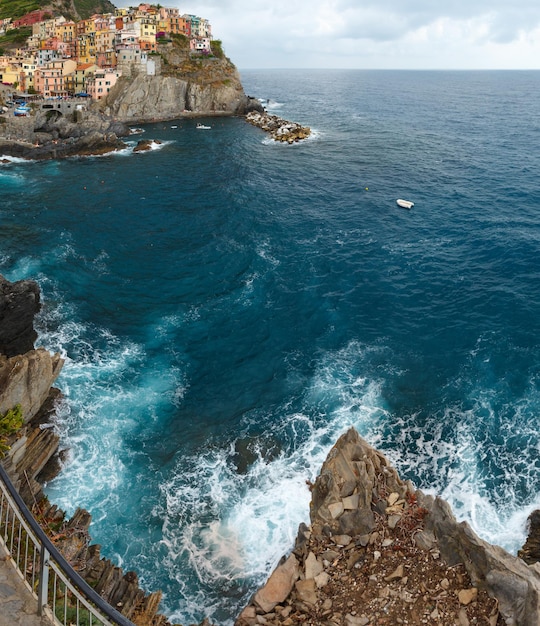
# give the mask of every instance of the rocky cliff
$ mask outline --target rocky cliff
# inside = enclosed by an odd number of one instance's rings
[[[10,113],[0,117],[0,155],[29,159],[53,159],[81,155],[98,155],[124,148],[125,144],[118,138],[129,134],[129,129],[124,125],[107,117],[98,111],[83,109],[63,114],[60,110],[45,110],[36,108],[29,117],[15,117]]]
[[[34,349],[35,333],[32,320],[40,307],[40,294],[38,285],[32,281],[9,282],[0,275],[0,416],[18,405],[23,409],[24,425],[7,440],[9,450],[1,461],[21,496],[52,540],[72,565],[107,601],[139,626],[170,626],[168,620],[158,613],[161,592],[148,594],[139,587],[138,578],[135,572],[124,572],[109,560],[101,557],[99,545],[91,545],[89,530],[91,515],[80,508],[69,521],[63,512],[49,502],[42,490],[42,485],[60,471],[62,453],[59,449],[59,437],[52,422],[60,391],[52,387],[62,368],[63,360],[59,354],[51,354],[43,348]]]
[[[466,522],[457,523],[447,503],[416,490],[411,483],[402,481],[387,459],[361,438],[355,430],[349,430],[332,449],[312,489],[311,526],[301,525],[294,551],[284,558],[239,617],[235,626],[314,624],[332,626],[369,626],[377,624],[436,624],[448,626],[479,624],[494,626],[538,626],[540,622],[540,563],[526,564],[523,560],[479,539]],[[537,536],[526,551],[530,557],[539,544]],[[536,513],[530,523],[537,522],[540,514]]]
[[[21,354],[33,348],[37,335],[33,327],[34,317],[40,309],[40,298],[39,289],[36,283],[32,281],[20,281],[16,283],[11,283],[0,276],[0,353],[9,357],[17,354]]]
[[[191,58],[186,40],[177,37],[170,42],[158,46],[157,54],[150,56],[150,65],[129,64],[121,65],[123,74],[106,99],[100,102],[100,107],[108,115],[125,123],[138,123],[172,119],[189,116],[241,115],[253,109],[263,110],[259,102],[245,95],[238,72],[233,63],[224,56],[206,58],[202,57]]]

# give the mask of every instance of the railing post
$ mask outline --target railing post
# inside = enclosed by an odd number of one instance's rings
[[[38,616],[44,616],[44,610],[48,602],[48,590],[49,568],[49,553],[42,543],[41,545],[40,560],[40,568],[38,588]]]

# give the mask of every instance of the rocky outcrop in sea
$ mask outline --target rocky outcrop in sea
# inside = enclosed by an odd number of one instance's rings
[[[305,127],[297,123],[287,121],[275,115],[268,114],[267,112],[253,111],[246,114],[246,120],[251,124],[269,133],[272,139],[276,141],[291,144],[306,139],[311,135],[311,131],[309,127]]]
[[[128,127],[96,111],[88,110],[77,110],[69,114],[63,114],[57,110],[44,109],[37,107],[27,117],[14,117],[12,113],[0,117],[0,155],[24,159],[43,160],[79,156],[99,155],[123,149],[127,145],[119,138],[129,135]]]

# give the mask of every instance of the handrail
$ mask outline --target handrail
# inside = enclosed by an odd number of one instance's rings
[[[0,462],[0,540],[12,555],[16,547],[17,557],[12,560],[38,602],[38,615],[42,615],[45,609],[50,603],[50,587],[53,587],[52,616],[57,624],[67,624],[67,605],[68,590],[72,593],[76,601],[75,613],[78,625],[80,604],[90,613],[90,621],[92,625],[92,615],[103,624],[111,624],[115,626],[134,626],[132,622],[104,600],[72,567],[47,536],[33,516],[12,483],[5,469]],[[64,605],[63,622],[55,614],[58,587],[57,582],[58,577],[64,585]],[[24,571],[21,571],[19,560],[23,558],[22,552],[23,542],[22,532],[24,528],[27,534],[24,550]],[[28,564],[29,552],[28,536],[32,540],[34,552],[33,564]],[[36,550],[40,558],[38,576],[35,571],[35,554]],[[49,569],[54,573],[54,584],[49,584]],[[27,570],[31,570],[31,585],[27,579]],[[10,505],[4,512],[4,499]],[[20,524],[16,530],[15,517]],[[10,522],[10,509],[13,516]],[[8,537],[11,525],[11,535]],[[37,593],[35,588],[37,582]]]

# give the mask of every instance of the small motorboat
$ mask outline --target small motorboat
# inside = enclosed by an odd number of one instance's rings
[[[27,104],[23,104],[16,107],[14,111],[14,116],[20,117],[25,116],[29,116],[31,111]]]
[[[201,123],[197,123],[196,128],[199,129],[211,129],[211,126],[207,126]]]
[[[413,202],[402,199],[397,199],[397,205],[403,208],[410,209],[414,206],[414,203]]]

